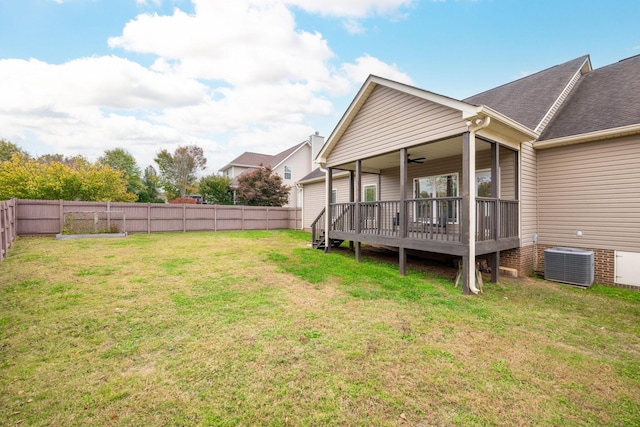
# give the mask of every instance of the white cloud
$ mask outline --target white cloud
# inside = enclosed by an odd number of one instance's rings
[[[284,0],[289,4],[300,8],[309,12],[332,16],[343,17],[363,17],[375,15],[397,15],[402,7],[408,7],[414,4],[415,0]]]
[[[355,83],[363,83],[370,74],[407,84],[413,84],[413,81],[409,75],[399,70],[395,64],[388,64],[376,58],[369,55],[365,55],[356,59],[355,63],[347,63],[343,64],[342,69],[351,81]]]
[[[361,22],[355,19],[350,19],[343,21],[343,25],[349,34],[362,34],[366,32],[366,28],[363,26]]]
[[[370,73],[408,83],[412,80],[396,66],[369,55],[359,57],[352,63],[341,63],[322,34],[298,28],[291,6],[296,6],[309,12],[345,18],[355,32],[360,31],[358,18],[379,14],[393,15],[394,11],[411,4],[411,0],[245,0],[223,1],[194,0],[195,10],[191,15],[175,8],[171,15],[141,14],[126,24],[121,35],[107,40],[113,55],[76,59],[55,65],[36,60],[0,59],[0,93],[4,94],[0,108],[0,126],[4,137],[19,143],[33,138],[57,152],[70,155],[80,153],[96,159],[105,149],[120,147],[128,149],[143,167],[153,163],[154,154],[163,147],[173,151],[178,145],[196,143],[204,148],[212,172],[244,150],[274,153],[303,140],[315,130],[309,124],[311,118],[327,117],[337,114],[331,97],[347,95],[362,83]],[[120,50],[157,57],[149,68],[116,55]],[[160,0],[136,0],[139,5],[159,4]],[[327,133],[332,129],[318,129]]]

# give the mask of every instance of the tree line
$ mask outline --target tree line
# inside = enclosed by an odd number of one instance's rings
[[[205,202],[211,204],[238,204],[258,206],[284,206],[288,201],[289,187],[285,186],[281,178],[265,165],[239,176],[234,186],[228,177],[212,174],[198,178],[198,173],[206,169],[207,161],[201,148],[195,145],[180,146],[172,153],[165,149],[158,151],[154,160],[158,169],[149,164],[143,171],[129,152],[121,148],[105,150],[96,162],[90,162],[82,155],[69,157],[59,154],[50,154],[34,157],[17,145],[4,139],[0,139],[0,200],[14,198],[49,200],[69,200],[155,203],[176,202],[180,203],[195,201],[189,195],[199,193]]]

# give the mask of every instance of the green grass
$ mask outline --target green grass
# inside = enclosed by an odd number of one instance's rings
[[[482,297],[464,297],[450,278],[414,271],[399,277],[396,265],[365,258],[358,264],[346,248],[327,254],[308,248],[309,234],[290,231],[248,231],[244,232],[132,235],[124,239],[105,239],[58,241],[47,238],[19,238],[0,268],[0,425],[226,426],[245,425],[462,425],[529,425],[533,426],[640,425],[640,292],[601,286],[586,290],[539,280],[505,280],[497,284],[485,284]]]

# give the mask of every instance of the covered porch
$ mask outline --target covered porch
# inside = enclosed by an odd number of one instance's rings
[[[492,281],[499,280],[500,251],[520,247],[519,231],[518,170],[519,154],[516,148],[474,135],[471,130],[449,138],[391,151],[326,169],[326,196],[327,206],[312,225],[312,236],[314,243],[329,251],[335,242],[350,241],[355,253],[356,260],[360,260],[361,242],[398,248],[400,274],[406,274],[406,250],[414,250],[460,256],[463,264],[463,289],[465,293],[477,292],[471,277],[470,266],[475,272],[475,256],[490,254]],[[333,169],[349,171],[349,202],[337,202],[334,191]],[[377,176],[376,184],[363,185],[363,174]]]
[[[315,159],[325,171],[325,214],[312,225],[313,241],[322,241],[325,250],[330,250],[333,240],[349,240],[354,245],[355,255],[359,261],[361,243],[374,243],[398,248],[400,274],[406,274],[406,250],[411,249],[461,256],[463,287],[465,293],[479,293],[476,284],[476,256],[490,254],[493,280],[498,280],[500,251],[520,247],[519,158],[521,143],[535,139],[534,131],[484,105],[475,105],[375,76],[369,76]],[[349,198],[339,202],[333,189],[334,170],[349,171]]]

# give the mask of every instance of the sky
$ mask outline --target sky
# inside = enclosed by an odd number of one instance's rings
[[[640,0],[129,0],[0,0],[0,139],[10,140],[34,156],[48,154],[83,155],[93,162],[108,149],[123,148],[132,154],[142,169],[151,164],[160,149],[175,150],[178,146],[195,144],[203,148],[208,161],[205,174],[217,173],[219,169],[244,151],[274,154],[305,140],[316,131],[327,138],[370,73],[458,99],[469,96],[590,53],[594,69],[640,53]]]

